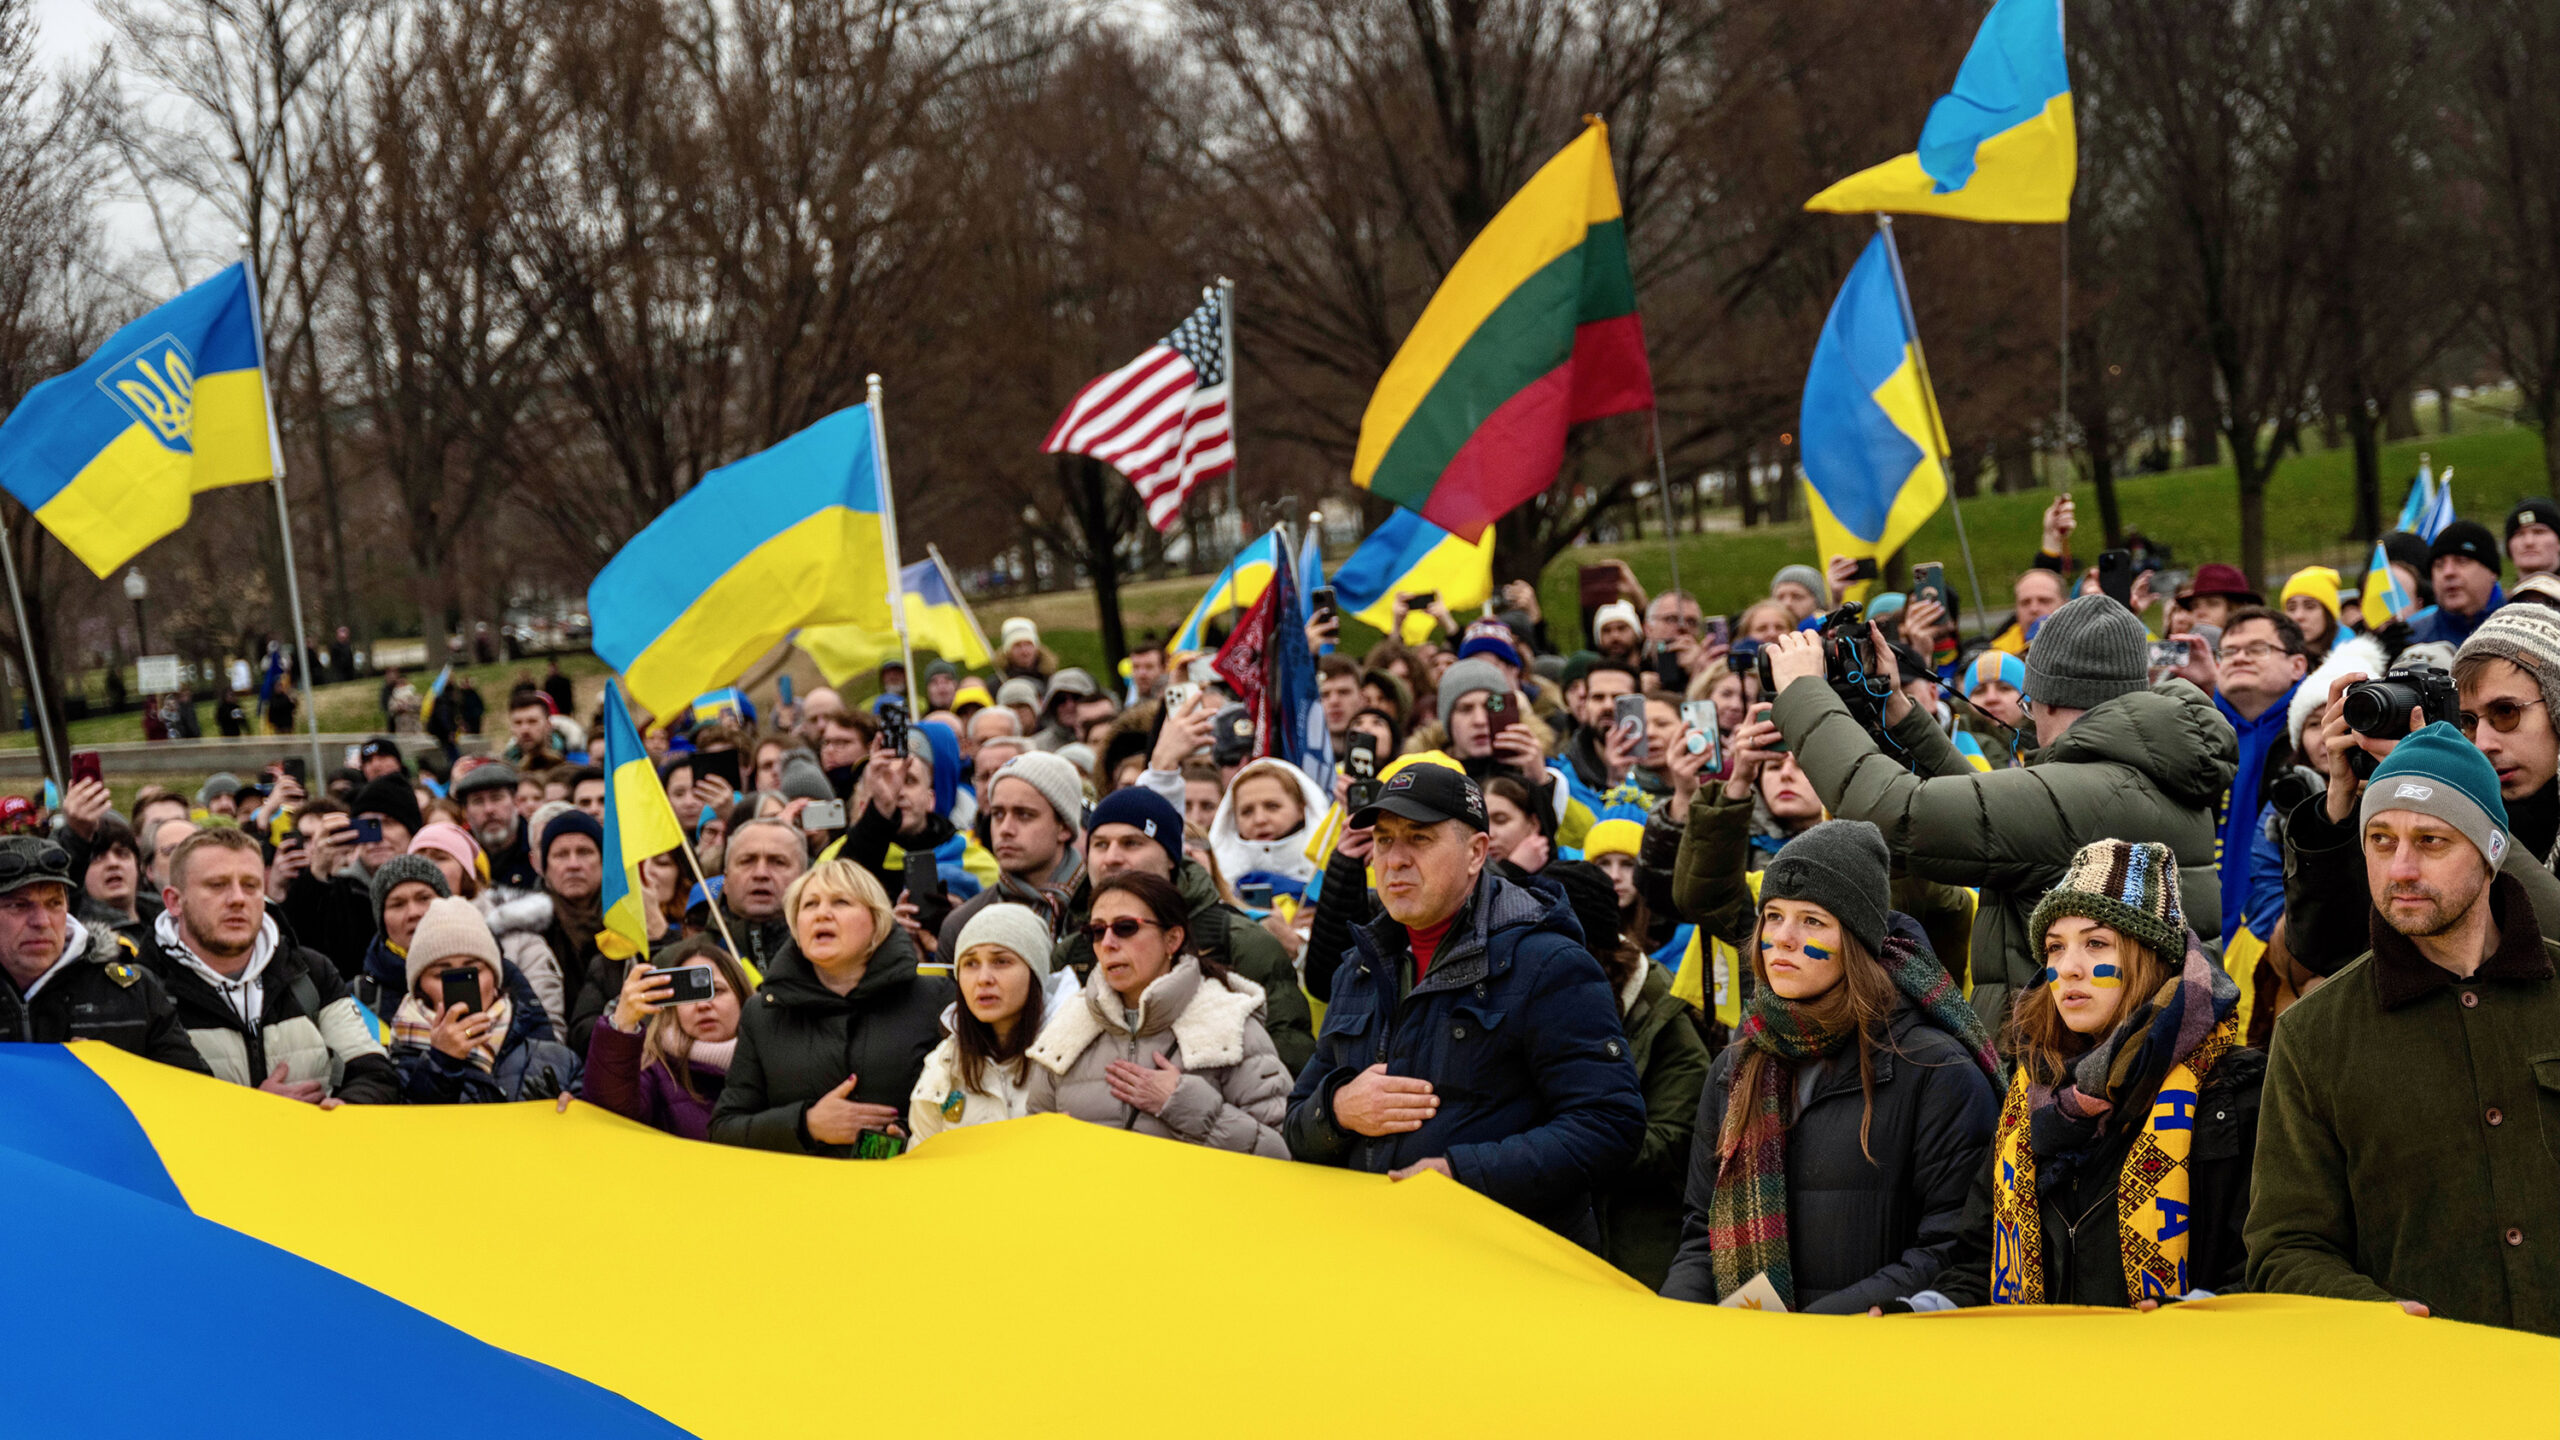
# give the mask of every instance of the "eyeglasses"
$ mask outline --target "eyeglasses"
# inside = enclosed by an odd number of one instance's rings
[[[1098,945],[1106,934],[1124,942],[1133,939],[1144,928],[1162,928],[1156,922],[1132,917],[1122,917],[1108,922],[1098,921],[1089,922],[1082,927],[1082,933],[1089,944]]]
[[[2501,734],[2512,733],[2520,723],[2527,708],[2545,703],[2540,699],[2521,701],[2500,699],[2490,702],[2480,711],[2462,710],[2457,715],[2458,726],[2465,735],[2475,734],[2479,725],[2485,720],[2493,731]]]
[[[2224,647],[2217,652],[2217,659],[2225,661],[2237,658],[2246,659],[2253,662],[2290,653],[2280,644],[2259,642],[2250,644]]]

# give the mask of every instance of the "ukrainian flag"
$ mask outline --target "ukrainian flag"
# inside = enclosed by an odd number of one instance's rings
[[[1174,654],[1199,654],[1208,648],[1204,639],[1208,623],[1221,614],[1249,607],[1258,601],[1277,571],[1281,560],[1277,530],[1264,533],[1230,560],[1166,646]]]
[[[1905,322],[1886,237],[1879,233],[1851,271],[1827,319],[1806,380],[1800,421],[1801,457],[1820,556],[1885,557],[1896,551],[1946,499],[1948,488],[1940,457],[1947,452],[1942,419],[1922,371],[1917,340]]]
[[[1345,559],[1332,578],[1339,610],[1384,634],[1392,623],[1395,595],[1437,591],[1455,616],[1485,603],[1492,594],[1493,529],[1488,526],[1480,541],[1468,541],[1423,518],[1419,513],[1400,508]],[[1408,614],[1403,639],[1408,645],[1426,639],[1433,622],[1427,614]]]
[[[1996,0],[1960,67],[1953,89],[1932,106],[1915,151],[1851,175],[1805,202],[1807,211],[1917,213],[1978,222],[2061,222],[2067,220],[2076,176],[2076,133],[2064,47],[2061,0]]]
[[[671,714],[691,697],[733,681],[754,659],[799,628],[835,622],[888,630],[889,572],[884,531],[884,476],[870,407],[855,406],[835,413],[772,448],[713,471],[623,547],[595,581],[588,597],[596,653],[621,673],[628,695],[655,716]]]
[[[2415,601],[2400,585],[2378,540],[2373,549],[2360,597],[2363,619],[2368,628],[2378,628],[2396,618],[2403,618],[2413,613],[2418,607]]]
[[[970,608],[937,557],[904,566],[900,576],[908,644],[916,651],[933,653],[973,671],[992,664],[992,652]],[[793,642],[813,659],[832,684],[842,684],[858,673],[903,654],[895,628],[875,631],[854,624],[803,628]]]
[[[452,665],[448,662],[435,677],[422,703],[420,717],[420,729],[426,729],[431,723],[437,705],[448,689],[452,674]]]
[[[2421,455],[2421,463],[2393,529],[2419,534],[2435,506],[2436,484],[2431,471],[2429,457]]]
[[[726,686],[695,698],[690,702],[689,711],[696,728],[728,722],[751,724],[755,717],[754,706],[743,690],[735,686]]]
[[[275,472],[262,363],[262,340],[252,284],[244,264],[236,264],[121,328],[84,365],[35,387],[0,426],[0,485],[101,579],[187,521],[195,492],[270,479]]]
[[[650,902],[639,872],[642,861],[684,845],[682,829],[624,703],[618,686],[608,683],[605,696],[606,780],[602,897],[604,928],[597,933],[598,948],[609,958],[621,960],[648,953],[649,940],[645,906]]]

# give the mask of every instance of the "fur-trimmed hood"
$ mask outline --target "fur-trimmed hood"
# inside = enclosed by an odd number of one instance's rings
[[[1215,1069],[1237,1065],[1245,1059],[1247,1026],[1263,1012],[1266,997],[1260,985],[1232,974],[1217,982],[1205,979],[1195,958],[1184,955],[1171,970],[1150,984],[1140,997],[1138,1035],[1150,1035],[1171,1029],[1185,1070]],[[1129,1034],[1120,1000],[1097,973],[1076,1003],[1067,1006],[1047,1025],[1027,1055],[1054,1075],[1064,1076],[1089,1047],[1104,1036]]]
[[[1210,845],[1227,882],[1241,886],[1246,877],[1257,873],[1274,877],[1275,885],[1291,881],[1299,890],[1317,874],[1317,863],[1305,854],[1309,838],[1331,804],[1331,795],[1296,765],[1274,757],[1245,764],[1227,786],[1209,830]],[[1240,786],[1250,778],[1266,774],[1280,777],[1297,787],[1305,817],[1299,828],[1276,840],[1252,841],[1239,836],[1235,814],[1235,797]]]
[[[527,933],[539,935],[551,925],[554,914],[553,902],[548,893],[538,891],[501,902],[494,899],[492,892],[484,890],[474,902],[494,935],[502,940],[512,934]]]

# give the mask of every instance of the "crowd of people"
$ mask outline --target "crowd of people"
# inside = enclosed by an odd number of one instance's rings
[[[817,688],[762,713],[728,691],[644,735],[687,844],[642,862],[649,954],[617,963],[601,947],[606,810],[601,731],[567,686],[519,685],[491,754],[458,758],[385,735],[325,779],[286,764],[112,805],[92,780],[0,842],[0,1036],[100,1042],[319,1106],[583,1098],[683,1138],[815,1156],[886,1159],[952,1131],[1044,1112],[1216,1149],[1405,1178],[1433,1171],[1573,1239],[1670,1298],[1868,1315],[1991,1304],[2157,1305],[2244,1290],[2335,1296],[2560,1336],[2560,506],[2528,500],[2497,537],[2472,521],[2386,546],[2419,611],[2372,626],[2336,572],[2306,568],[2264,595],[2227,564],[2181,574],[2135,537],[2103,568],[2077,559],[2067,496],[1998,618],[1968,639],[1943,574],[1890,594],[1849,561],[1790,566],[1734,617],[1620,579],[1571,622],[1516,584],[1470,621],[1421,596],[1357,659],[1326,613],[1307,624],[1334,768],[1258,753],[1252,716],[1194,659],[1145,646],[1112,678],[1059,664],[1028,620],[1007,620],[991,673],[887,665],[868,704]]]

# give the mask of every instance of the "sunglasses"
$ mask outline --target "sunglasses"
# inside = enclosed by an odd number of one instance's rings
[[[1097,921],[1089,922],[1081,928],[1087,943],[1098,945],[1106,934],[1124,942],[1135,938],[1143,928],[1157,927],[1156,922],[1130,917],[1123,917],[1107,922]]]
[[[2491,702],[2480,711],[2462,710],[2457,715],[2458,726],[2465,735],[2475,734],[2479,725],[2484,721],[2498,734],[2512,733],[2520,724],[2526,709],[2545,703],[2539,699],[2520,701],[2501,699]]]

